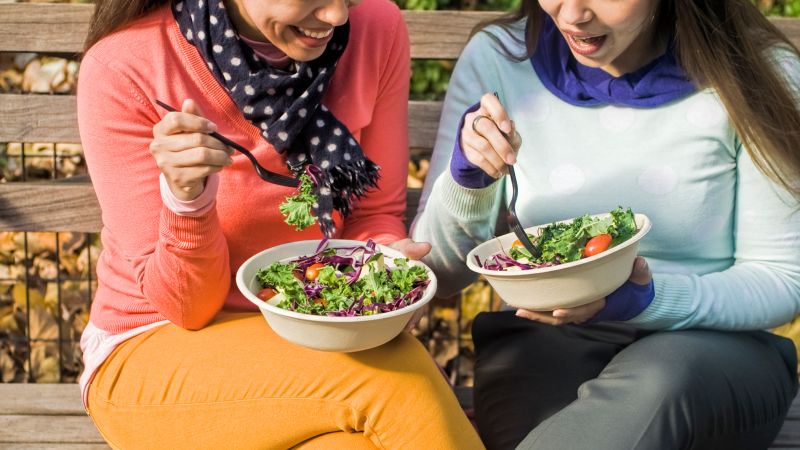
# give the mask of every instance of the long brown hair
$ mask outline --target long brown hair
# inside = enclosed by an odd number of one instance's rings
[[[105,36],[109,34],[162,5],[170,0],[95,0],[95,10],[91,19],[88,34],[84,44],[84,52]]]
[[[769,178],[800,200],[800,108],[787,81],[780,73],[776,63],[768,58],[770,53],[778,44],[799,56],[798,48],[779,30],[748,0],[697,1],[693,0],[660,0],[655,23],[657,36],[674,36],[673,44],[678,62],[698,86],[715,88],[745,148],[758,168]],[[497,42],[508,57],[518,60],[530,58],[534,53],[544,11],[540,7],[537,0],[522,0],[519,10],[480,24],[473,31],[473,35],[489,25],[498,25],[512,36],[511,26],[525,18],[528,32],[524,35],[526,54],[513,54],[497,35],[487,32]]]

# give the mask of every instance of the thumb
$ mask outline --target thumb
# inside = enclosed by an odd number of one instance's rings
[[[637,256],[634,262],[633,269],[628,281],[641,285],[646,285],[650,283],[652,279],[652,274],[647,263],[646,259],[640,256]]]
[[[432,248],[430,243],[424,242],[417,242],[411,241],[405,248],[404,252],[408,258],[414,260],[418,260],[422,258],[428,254]]]
[[[203,117],[203,114],[199,107],[194,100],[190,99],[185,99],[182,104],[181,108],[181,112],[191,114],[196,116]]]

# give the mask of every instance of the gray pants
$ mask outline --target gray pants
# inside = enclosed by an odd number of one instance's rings
[[[604,323],[594,325],[554,327],[518,318],[510,312],[479,314],[472,328],[476,348],[475,389],[476,422],[487,449],[606,450],[645,449],[752,449],[767,448],[779,431],[786,413],[797,392],[796,357],[792,341],[764,332],[728,332],[695,330],[655,333],[638,331],[625,325]]]

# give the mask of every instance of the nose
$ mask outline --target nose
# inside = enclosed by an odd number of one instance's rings
[[[560,23],[568,25],[578,25],[588,22],[592,19],[593,15],[592,11],[587,5],[585,0],[564,0],[558,12],[558,18]]]
[[[349,7],[358,4],[362,0],[332,0],[319,7],[316,14],[317,19],[333,26],[340,26],[347,22],[349,15]]]

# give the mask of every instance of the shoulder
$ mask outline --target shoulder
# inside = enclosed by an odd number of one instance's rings
[[[140,64],[147,60],[171,47],[168,30],[172,20],[172,15],[168,4],[152,11],[109,34],[93,45],[85,54],[83,64],[92,61],[108,66],[112,64]]]
[[[386,54],[396,41],[400,40],[402,45],[408,47],[407,33],[402,15],[397,5],[388,0],[365,0],[351,8],[350,15],[351,30],[350,35],[350,44],[354,47],[371,49],[370,53]]]
[[[784,44],[774,45],[767,49],[766,54],[766,58],[774,67],[779,77],[785,80],[795,97],[800,101],[800,57],[794,49]]]
[[[524,19],[506,26],[494,25],[490,25],[483,28],[472,36],[463,50],[460,57],[481,58],[488,58],[505,57],[509,55],[516,56],[521,56],[526,54],[525,40],[525,24]]]

